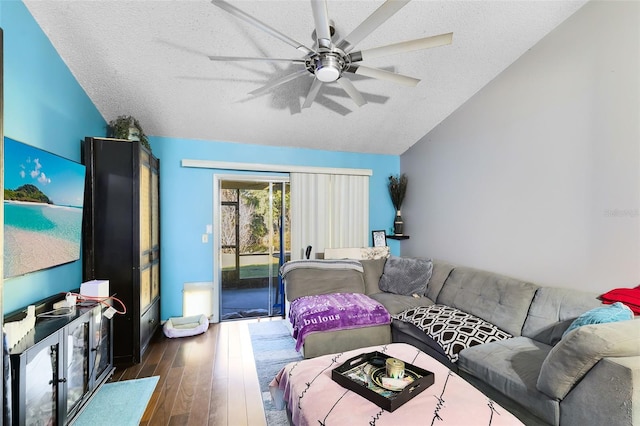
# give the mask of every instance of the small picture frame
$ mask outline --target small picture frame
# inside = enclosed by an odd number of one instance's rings
[[[373,247],[386,247],[387,245],[386,238],[386,234],[385,230],[374,230],[373,232],[372,230],[372,235]]]

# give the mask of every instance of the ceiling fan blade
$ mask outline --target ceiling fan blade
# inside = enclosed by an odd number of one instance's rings
[[[220,56],[208,56],[209,59],[213,61],[243,61],[266,62],[282,62],[305,65],[305,60],[301,59],[295,59],[273,58],[251,57],[242,57]]]
[[[309,108],[313,102],[317,95],[321,87],[322,83],[321,81],[316,78],[314,78],[314,80],[309,91],[304,103],[303,102],[302,108]]]
[[[315,24],[318,46],[321,47],[329,48],[331,43],[330,25],[329,22],[327,5],[326,0],[311,0],[312,10]]]
[[[352,65],[345,71],[352,73],[377,79],[384,80],[411,87],[415,87],[420,81],[419,79],[387,71],[381,69],[368,67],[360,65]]]
[[[280,85],[293,80],[303,75],[309,74],[305,68],[294,73],[286,75],[281,78],[274,81],[260,88],[253,91],[249,92],[250,95],[257,96],[267,92],[272,89]]]
[[[359,108],[367,103],[362,94],[358,91],[350,80],[344,77],[340,77],[337,81],[339,85],[340,85],[356,104]]]
[[[361,41],[409,2],[411,0],[388,0],[368,17],[355,29],[341,41],[338,43],[337,47],[347,53],[351,51],[355,46],[355,45]]]
[[[250,24],[301,51],[306,55],[314,52],[313,51],[299,42],[289,37],[252,16],[223,0],[212,0],[212,4],[219,7],[237,18],[242,20]]]
[[[351,53],[348,55],[352,62],[371,59],[380,57],[430,48],[451,44],[452,42],[453,33],[449,33],[422,38],[388,45]]]

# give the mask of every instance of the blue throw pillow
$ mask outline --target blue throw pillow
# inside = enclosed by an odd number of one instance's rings
[[[562,336],[563,338],[571,331],[581,326],[589,324],[596,324],[614,322],[634,319],[634,315],[630,308],[620,302],[617,302],[609,306],[595,308],[579,316],[567,329]]]

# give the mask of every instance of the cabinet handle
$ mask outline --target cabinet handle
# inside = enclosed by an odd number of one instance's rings
[[[62,378],[57,381],[60,383],[66,383],[67,381],[67,379],[66,378]]]

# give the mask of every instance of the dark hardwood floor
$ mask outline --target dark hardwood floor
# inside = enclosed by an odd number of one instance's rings
[[[140,364],[116,370],[110,381],[117,381],[154,376],[160,376],[159,381],[142,419],[141,425],[155,425],[266,426],[264,412],[247,324],[253,320],[211,324],[207,332],[197,336],[172,339],[166,338],[161,331],[154,336]]]

